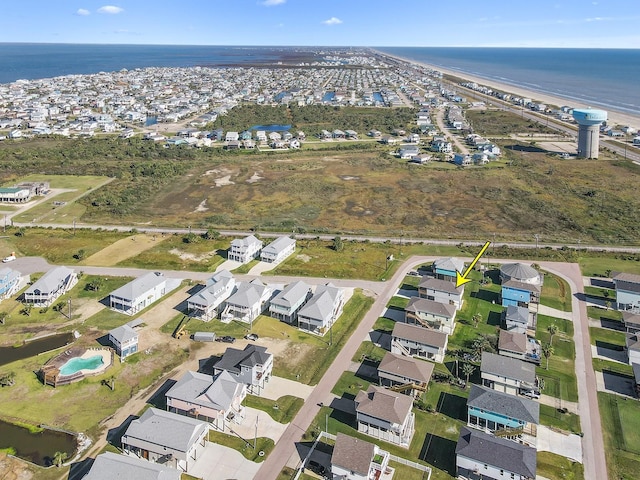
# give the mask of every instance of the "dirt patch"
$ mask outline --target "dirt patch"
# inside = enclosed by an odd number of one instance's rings
[[[216,250],[199,255],[182,251],[175,248],[168,251],[170,254],[178,256],[182,260],[186,260],[200,262],[204,260],[208,259],[212,257],[216,254]]]
[[[312,355],[316,348],[311,345],[303,343],[294,343],[287,341],[283,341],[289,344],[282,351],[280,355],[274,355],[275,361],[279,363],[280,367],[289,371],[294,371],[301,365],[306,364],[305,360],[308,355]]]
[[[216,188],[217,187],[232,185],[236,183],[230,180],[231,176],[232,175],[226,175],[226,176],[218,178],[214,180]]]
[[[74,305],[72,305],[72,315],[74,316],[79,315],[82,319],[87,319],[106,308],[103,304],[96,300],[88,300],[78,304],[78,301],[76,300]]]
[[[139,234],[122,239],[103,249],[81,262],[82,265],[103,266],[112,266],[122,261],[135,256],[155,246],[159,242],[163,239],[155,235]]]
[[[204,212],[209,210],[209,208],[205,206],[207,201],[206,199],[202,201],[194,211],[194,213],[200,212]]]
[[[308,263],[311,259],[312,258],[308,255],[304,254],[300,254],[296,256],[296,259],[301,261],[305,263]]]
[[[340,177],[341,179],[346,181],[355,180],[360,180],[360,178],[359,176],[355,176],[341,175]]]
[[[2,472],[2,480],[29,480],[33,478],[34,474],[25,463],[15,458],[10,457],[3,453],[0,453],[0,472]]]
[[[254,173],[250,178],[245,181],[250,184],[258,182],[260,180],[265,179],[258,173],[260,172],[254,172]]]

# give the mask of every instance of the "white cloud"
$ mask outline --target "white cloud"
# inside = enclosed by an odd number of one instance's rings
[[[76,11],[76,15],[81,16],[86,16],[90,15],[90,14],[89,10],[81,8]]]
[[[343,22],[343,21],[336,17],[331,17],[331,18],[322,22],[323,24],[331,26],[334,25],[342,24]]]
[[[273,6],[280,5],[286,3],[286,0],[265,0],[260,3],[264,6]]]
[[[100,7],[97,11],[98,13],[103,14],[118,14],[124,11],[124,9],[120,7],[109,5],[105,5],[107,6]]]

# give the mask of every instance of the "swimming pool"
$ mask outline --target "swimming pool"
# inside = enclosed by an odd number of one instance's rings
[[[72,358],[60,367],[60,375],[71,375],[76,373],[81,370],[96,370],[102,366],[104,362],[103,361],[102,355],[96,355],[86,358],[76,357]]]

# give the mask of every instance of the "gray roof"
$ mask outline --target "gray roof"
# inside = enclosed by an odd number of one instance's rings
[[[633,292],[640,293],[640,275],[622,272],[613,272],[611,277],[614,281],[616,289],[619,289]]]
[[[316,319],[323,321],[327,321],[333,313],[334,307],[341,290],[330,283],[317,287],[313,296],[300,310],[298,314],[299,316]]]
[[[276,239],[268,245],[262,249],[262,252],[271,254],[276,255],[280,252],[288,248],[291,244],[295,244],[296,240],[291,238],[287,236],[281,236]]]
[[[257,365],[265,365],[273,355],[267,352],[265,347],[252,344],[247,344],[243,350],[236,349],[231,347],[227,348],[220,360],[215,365],[215,369],[225,370],[234,373],[239,373],[241,370],[241,366],[249,367],[251,368]]]
[[[513,305],[509,305],[506,309],[505,314],[505,320],[511,322],[519,323],[526,326],[528,324],[529,316],[529,312],[528,308]]]
[[[375,452],[375,445],[362,439],[358,439],[342,433],[337,433],[332,455],[331,460],[331,464],[367,477]]]
[[[446,304],[418,297],[412,297],[404,311],[419,313],[417,312],[423,312],[445,317],[450,318],[455,317],[456,311],[455,305]]]
[[[531,364],[518,359],[495,354],[483,351],[481,359],[481,372],[488,373],[529,383],[535,383],[535,367]]]
[[[456,454],[469,458],[483,464],[489,465],[530,478],[536,478],[536,449],[525,445],[476,430],[462,427],[456,449]]]
[[[447,342],[447,334],[442,332],[415,325],[408,324],[400,322],[396,322],[393,329],[392,337],[400,338],[417,342],[422,344],[440,348],[444,348]]]
[[[226,270],[222,270],[211,277],[207,282],[206,286],[190,297],[189,296],[188,302],[205,308],[211,305],[215,305],[221,303],[224,299],[225,292],[228,292],[228,284],[236,282],[232,274]]]
[[[427,276],[423,276],[419,284],[419,288],[426,289],[432,289],[437,291],[441,291],[454,294],[461,294],[463,291],[463,289],[458,289],[453,282],[445,280],[438,279],[431,277]]]
[[[626,346],[627,350],[632,351],[640,351],[640,334],[636,333],[626,333]]]
[[[259,244],[261,247],[263,243],[259,240],[253,235],[250,235],[242,239],[236,239],[232,240],[231,245],[233,247],[241,247],[250,245],[255,244]]]
[[[433,264],[434,271],[437,267],[437,269],[452,271],[457,271],[462,273],[464,269],[464,264],[463,260],[453,257],[448,257],[444,258],[440,258],[435,260]]]
[[[225,411],[229,409],[235,396],[238,392],[240,384],[234,380],[230,373],[224,371],[213,380],[211,376],[191,371],[187,371],[175,385],[166,393],[166,397],[178,399],[201,406]]]
[[[378,372],[384,372],[405,377],[423,383],[429,383],[434,368],[434,364],[429,362],[387,352],[378,366]]]
[[[622,315],[626,327],[635,327],[640,328],[640,315],[631,312],[627,312],[625,311]]]
[[[502,283],[502,287],[506,287],[523,290],[536,293],[540,293],[541,289],[540,286],[528,283],[526,283],[511,279],[507,281]]]
[[[110,452],[106,452],[97,456],[87,476],[83,480],[128,480],[132,479],[141,480],[180,480],[182,476],[180,472],[172,468],[135,457],[131,457],[126,455],[120,455]]]
[[[507,350],[512,352],[516,352],[524,354],[527,350],[527,335],[524,333],[518,333],[505,330],[500,330],[498,345],[498,350]]]
[[[290,284],[271,300],[271,304],[278,305],[289,308],[297,304],[302,297],[306,298],[310,292],[310,286],[302,281],[297,281]]]
[[[76,275],[73,270],[63,266],[58,266],[48,271],[39,279],[30,286],[25,292],[25,294],[33,294],[38,291],[47,294],[57,291],[60,285],[71,276]]]
[[[110,295],[115,297],[127,299],[132,301],[142,296],[152,289],[160,285],[166,281],[165,276],[159,272],[149,272],[135,279],[123,286],[110,293]]]
[[[148,408],[140,418],[132,421],[127,429],[123,438],[123,443],[129,443],[129,437],[142,440],[177,451],[186,453],[200,438],[207,428],[207,423],[193,418],[154,408]]]
[[[121,344],[133,339],[138,338],[138,334],[129,324],[125,324],[118,327],[110,331],[109,330],[109,335],[119,342]]]
[[[413,402],[411,396],[406,395],[388,390],[374,385],[370,385],[367,391],[359,391],[355,398],[356,408],[356,412],[361,413],[393,423],[402,424],[411,411]]]
[[[10,283],[21,277],[21,273],[15,270],[6,267],[0,269],[0,279],[3,279],[5,276],[7,279],[6,283]]]
[[[515,263],[511,264],[505,264],[500,267],[500,273],[511,278],[512,279],[520,281],[528,281],[539,280],[540,276],[540,273],[532,267],[528,265],[521,263]]]
[[[486,387],[473,384],[471,388],[467,402],[467,407],[473,407],[529,423],[539,424],[539,414],[540,406],[538,402],[527,398],[517,396],[502,392]]]
[[[233,305],[237,305],[242,307],[249,308],[259,303],[265,291],[268,287],[257,278],[249,282],[240,282],[237,286],[236,291],[227,299],[227,303]]]
[[[633,362],[632,367],[636,385],[640,384],[640,364],[634,363]]]

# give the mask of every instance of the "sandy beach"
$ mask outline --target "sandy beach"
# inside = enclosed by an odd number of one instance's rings
[[[568,105],[574,108],[588,108],[590,105],[578,103],[574,100],[535,91],[508,84],[502,83],[492,80],[453,70],[388,54],[384,52],[376,51],[380,55],[397,59],[410,64],[423,66],[437,71],[482,85],[507,93],[524,98],[530,98],[535,102],[558,106]],[[608,114],[608,125],[631,126],[640,130],[640,111],[637,115],[633,115],[613,110],[607,110]],[[592,107],[600,109],[602,107]]]

